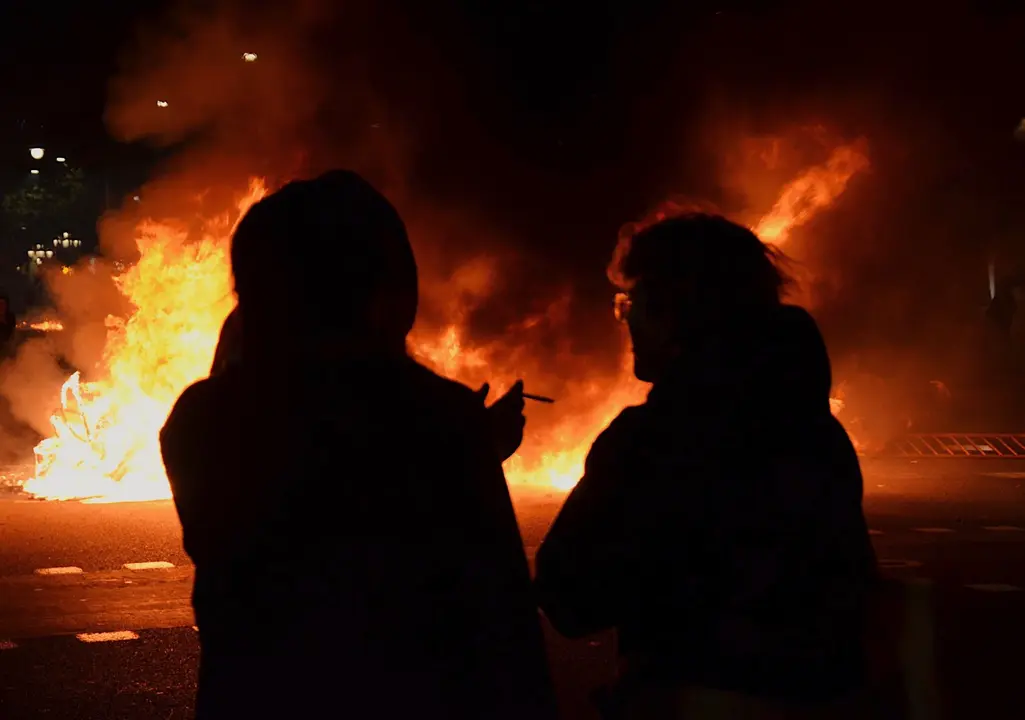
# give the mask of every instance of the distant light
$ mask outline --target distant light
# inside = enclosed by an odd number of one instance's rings
[[[34,175],[37,175],[41,172],[37,169],[32,169],[31,168],[30,173]]]
[[[62,236],[63,238],[67,238],[69,237],[69,233],[64,231]]]
[[[139,195],[135,195],[134,197],[133,195],[133,200],[136,202],[141,202],[141,199]]]
[[[168,105],[167,101],[161,100],[157,100],[156,103],[157,107],[161,108],[165,108],[169,106]]]
[[[57,157],[56,160],[59,163],[64,163],[66,162],[66,158],[64,157]]]
[[[243,53],[242,58],[245,62],[254,62],[258,59],[258,55],[256,53],[246,52],[248,53]]]
[[[40,147],[34,147],[30,149],[30,154],[33,159],[38,160],[42,159],[45,154],[45,150]]]

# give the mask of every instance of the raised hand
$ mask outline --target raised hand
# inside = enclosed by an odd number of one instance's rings
[[[518,380],[510,390],[486,409],[490,422],[495,448],[503,462],[514,454],[522,443],[526,419],[523,412],[525,405],[523,393],[524,385],[522,380]],[[485,382],[477,392],[483,404],[486,399],[491,387]]]

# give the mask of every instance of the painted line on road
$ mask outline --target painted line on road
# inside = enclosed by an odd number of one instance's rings
[[[76,635],[77,639],[85,643],[106,642],[135,640],[139,638],[138,634],[132,631],[123,630],[119,631],[91,633],[81,633]]]
[[[915,560],[905,559],[879,559],[877,565],[883,569],[894,569],[917,568],[922,566],[921,562]]]
[[[1025,532],[1025,528],[1014,526],[984,526],[984,530],[995,532]]]
[[[19,646],[12,641],[8,640],[0,640],[0,651],[7,650],[11,650],[15,649]]]
[[[38,575],[64,575],[81,574],[84,572],[82,568],[74,566],[68,566],[64,567],[56,567],[35,569],[34,573]]]
[[[124,563],[123,569],[132,570],[166,569],[175,568],[174,564],[166,561],[150,561],[144,562]]]
[[[938,534],[947,533],[951,533],[955,532],[952,528],[938,527],[925,527],[923,528],[914,528],[914,531],[923,533]]]
[[[1022,588],[1013,585],[996,583],[998,584],[972,584],[966,585],[967,588],[979,591],[988,592],[1013,592],[1022,591]]]

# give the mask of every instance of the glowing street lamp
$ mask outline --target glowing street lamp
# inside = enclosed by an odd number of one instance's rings
[[[41,160],[45,154],[45,150],[41,147],[32,147],[29,151],[32,158],[36,160]]]
[[[242,58],[245,62],[249,63],[254,62],[258,59],[258,55],[256,53],[248,52],[247,53],[243,53]]]
[[[58,163],[64,163],[66,162],[66,158],[61,156],[55,158]]]
[[[162,108],[167,108],[168,106],[168,102],[163,100],[157,100],[156,103],[157,107]]]
[[[34,168],[30,170],[30,173],[33,175],[37,175],[41,172],[37,169]]]

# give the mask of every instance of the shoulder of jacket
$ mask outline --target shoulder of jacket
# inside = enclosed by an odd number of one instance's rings
[[[171,428],[179,424],[187,426],[211,417],[211,412],[216,405],[220,396],[224,393],[225,380],[218,377],[202,379],[194,383],[185,389],[175,403],[161,433],[163,435]]]
[[[414,369],[412,386],[421,404],[452,418],[476,423],[484,411],[484,404],[475,391],[463,384],[440,375],[418,363]]]

